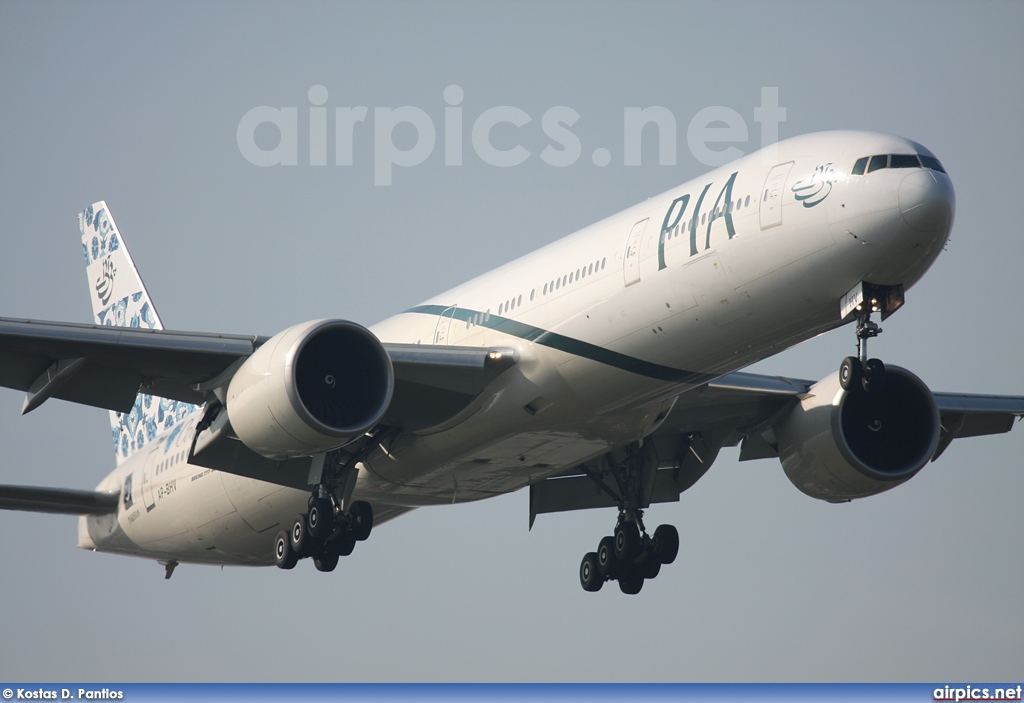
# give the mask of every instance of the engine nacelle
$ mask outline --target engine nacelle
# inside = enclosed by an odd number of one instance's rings
[[[884,387],[879,393],[871,394],[859,390],[848,392],[841,389],[838,372],[816,383],[778,428],[779,454],[785,472],[793,484],[807,495],[831,502],[843,502],[880,493],[903,483],[913,477],[931,458],[938,444],[940,433],[939,413],[932,393],[917,376],[900,367],[886,367]]]
[[[294,326],[274,336],[253,353],[234,374],[227,391],[226,408],[233,431],[247,447],[268,458],[277,459],[311,455],[337,448],[374,426],[389,408],[394,384],[394,375],[390,357],[380,342],[370,331],[355,323],[339,320],[316,320]]]

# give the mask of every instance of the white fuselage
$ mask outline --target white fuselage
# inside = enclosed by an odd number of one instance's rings
[[[932,264],[947,239],[952,222],[953,189],[946,174],[923,168],[891,168],[853,177],[854,161],[871,155],[927,153],[919,144],[896,137],[858,131],[810,134],[779,143],[770,161],[759,151],[586,228],[371,327],[382,342],[515,347],[521,359],[460,415],[440,427],[404,434],[369,457],[361,466],[356,493],[387,517],[409,507],[474,500],[510,492],[644,436],[684,392],[841,324],[839,299],[859,282],[911,287]],[[130,475],[132,495],[115,516],[82,519],[79,546],[179,561],[270,564],[273,535],[306,507],[308,493],[189,465],[185,460],[198,414],[121,465],[99,488],[121,491]]]

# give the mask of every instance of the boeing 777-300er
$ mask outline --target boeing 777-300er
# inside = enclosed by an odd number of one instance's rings
[[[165,331],[105,202],[90,205],[79,217],[94,325],[0,318],[0,384],[26,392],[23,413],[55,398],[109,409],[117,467],[92,491],[0,486],[0,508],[79,514],[79,547],[157,559],[169,577],[179,562],[294,567],[303,556],[328,572],[378,525],[418,506],[480,500],[529,487],[530,525],[539,513],[603,507],[618,509],[614,530],[581,559],[580,582],[588,592],[615,580],[624,593],[635,593],[676,557],[680,538],[671,524],[648,531],[643,514],[653,504],[676,500],[709,469],[722,447],[740,446],[740,459],[778,458],[790,482],[810,497],[840,503],[877,494],[907,482],[957,438],[1007,432],[1024,413],[1024,397],[934,393],[913,373],[868,357],[867,342],[881,331],[874,319],[892,315],[942,251],[954,220],[954,186],[938,159],[919,143],[891,135],[848,131],[798,136],[712,171],[367,328],[338,318],[305,321],[270,337]],[[740,368],[849,322],[856,331],[859,354],[842,360],[836,372],[817,382],[743,373]]]

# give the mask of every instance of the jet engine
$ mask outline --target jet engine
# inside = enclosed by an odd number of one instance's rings
[[[917,376],[900,367],[887,367],[883,386],[877,393],[868,393],[858,388],[847,392],[840,387],[838,372],[815,384],[777,429],[779,455],[786,475],[796,487],[808,495],[831,502],[843,502],[880,493],[903,483],[913,477],[931,458],[939,442],[940,424],[938,409],[932,393]]]
[[[368,330],[355,323],[339,320],[316,320],[294,326],[274,336],[253,353],[235,373],[228,387],[225,405],[234,434],[249,448],[265,457],[277,460],[320,453],[343,446],[375,425],[387,410],[392,397],[394,376],[390,357],[379,340]]]

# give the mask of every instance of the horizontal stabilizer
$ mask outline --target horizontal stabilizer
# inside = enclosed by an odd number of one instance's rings
[[[0,485],[0,509],[75,515],[100,515],[114,513],[118,510],[119,494],[77,490],[22,486],[8,486]]]

